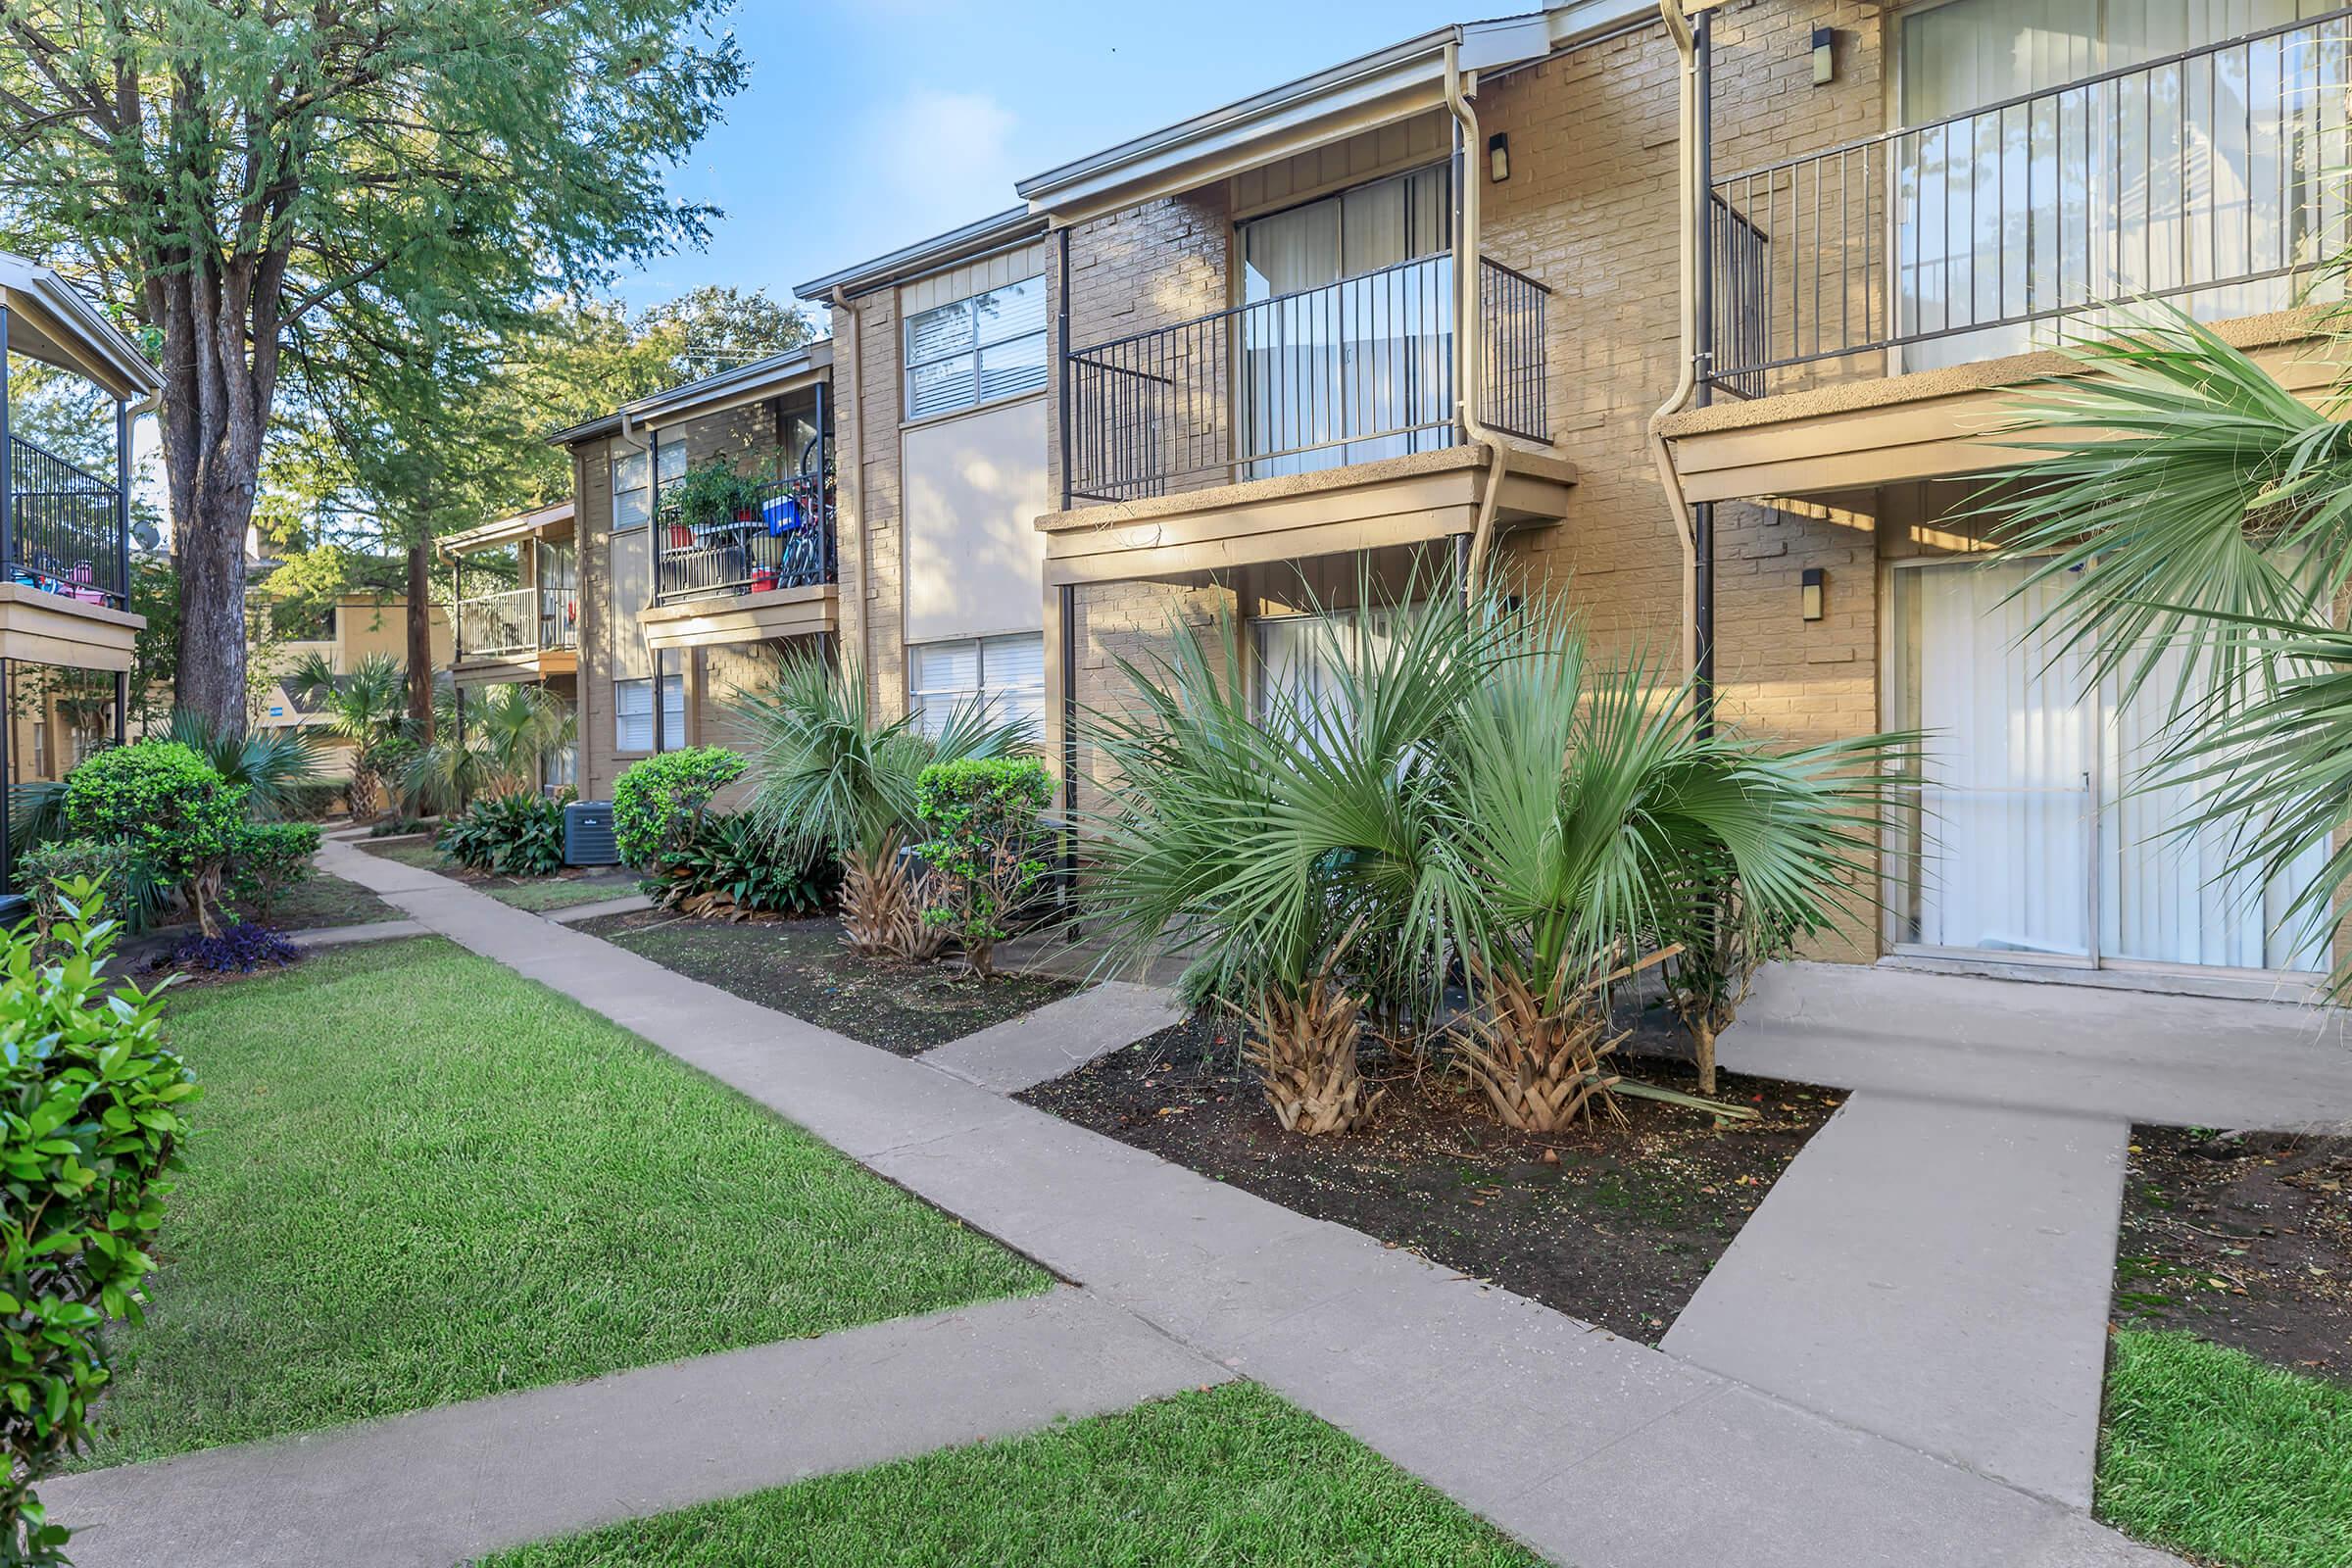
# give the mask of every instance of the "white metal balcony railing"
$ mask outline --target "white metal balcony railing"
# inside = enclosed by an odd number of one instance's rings
[[[577,642],[576,597],[567,589],[552,586],[543,588],[525,587],[466,599],[457,604],[456,644],[458,660],[525,657],[548,651],[576,648]]]
[[[1745,397],[1776,389],[1793,368],[1910,346],[1905,368],[1967,362],[2034,347],[2032,326],[2146,299],[2171,298],[2205,319],[2254,314],[2293,303],[2294,280],[2352,242],[2345,180],[2352,7],[2034,91],[1932,123],[1909,126],[1709,181],[1703,207],[1707,360],[1701,375],[1717,388]]]
[[[1064,466],[1072,501],[1126,501],[1230,481],[1302,472],[1454,445],[1454,258],[1441,252],[1312,289],[1238,306],[1183,322],[1074,350],[1065,356]],[[1480,303],[1483,360],[1480,417],[1493,428],[1540,442],[1547,441],[1544,325],[1546,285],[1482,257]]]

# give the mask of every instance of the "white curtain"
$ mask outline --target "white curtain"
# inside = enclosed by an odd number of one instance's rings
[[[2326,860],[2324,845],[2269,884],[2228,873],[2236,835],[2229,822],[2180,832],[2205,810],[2212,784],[2155,784],[2180,665],[2175,655],[2127,702],[2117,680],[2090,681],[2091,658],[2057,638],[2029,634],[2063,588],[2048,582],[2025,589],[2029,566],[1955,563],[1895,571],[1897,722],[1927,732],[1916,866],[1897,866],[1891,895],[1904,941],[1937,947],[2087,958],[2094,909],[2100,958],[2298,971],[2327,967],[2324,922],[2279,929],[2285,910]]]
[[[2065,84],[2328,12],[2330,0],[1958,0],[1903,18],[1900,50],[1901,122],[1912,129],[1894,140],[1896,331],[1934,333],[2053,309],[2074,310],[2318,261],[2344,242],[2346,27],[2340,20],[2070,90]],[[2058,337],[2057,323],[1991,327],[1909,346],[1904,367],[1922,368],[2012,353]],[[2185,292],[2180,302],[2206,319],[2253,314],[2290,304],[2296,280],[2282,277]],[[2032,104],[1988,107],[2043,91]]]
[[[1241,332],[1244,355],[1245,447],[1249,477],[1307,471],[1441,446],[1451,400],[1449,169],[1441,166],[1383,179],[1240,225],[1246,285]],[[1437,258],[1429,267],[1389,270],[1424,256]],[[1356,432],[1395,432],[1352,441]]]

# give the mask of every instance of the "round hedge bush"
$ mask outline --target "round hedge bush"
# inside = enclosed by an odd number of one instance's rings
[[[719,791],[742,775],[747,765],[742,756],[719,747],[693,747],[656,755],[633,763],[615,782],[612,822],[621,861],[640,870],[654,870],[695,839],[705,809]]]
[[[67,779],[63,812],[69,831],[76,837],[126,843],[155,875],[169,881],[192,880],[234,854],[245,819],[245,786],[229,784],[192,748],[175,742],[144,741],[100,752],[74,767]]]

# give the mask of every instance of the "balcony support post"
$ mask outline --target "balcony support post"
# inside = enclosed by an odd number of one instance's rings
[[[129,526],[131,471],[131,431],[128,403],[119,398],[115,400],[116,439],[118,466],[116,493],[116,543],[117,586],[121,597],[119,608],[127,611],[131,584],[129,565]]]
[[[13,570],[16,560],[13,457],[14,439],[11,419],[8,361],[10,310],[0,304],[0,570]],[[4,811],[0,811],[0,838],[5,834]],[[5,752],[0,750],[0,772],[5,768]]]
[[[1711,149],[1711,11],[1701,11],[1691,25],[1696,80],[1693,144],[1696,242],[1695,252],[1694,353],[1697,364],[1693,401],[1698,408],[1709,405],[1715,372],[1714,332],[1715,257]],[[1694,558],[1693,627],[1693,704],[1697,728],[1703,737],[1712,734],[1715,717],[1715,597],[1716,581],[1714,503],[1701,501],[1691,508]]]

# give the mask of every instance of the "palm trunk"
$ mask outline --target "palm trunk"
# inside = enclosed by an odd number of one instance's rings
[[[1552,1134],[1598,1110],[1620,1124],[1626,1119],[1613,1095],[1620,1078],[1603,1068],[1601,1060],[1615,1050],[1617,1041],[1605,1038],[1607,1025],[1596,985],[1583,986],[1552,1002],[1538,994],[1523,977],[1473,965],[1486,1004],[1470,1027],[1470,1037],[1456,1046],[1457,1058],[1505,1125],[1530,1133]]]
[[[1367,1089],[1356,1058],[1361,1030],[1357,1003],[1325,976],[1318,976],[1295,994],[1277,990],[1261,997],[1244,1048],[1244,1057],[1256,1070],[1276,1119],[1285,1130],[1312,1136],[1352,1131],[1368,1124],[1386,1089]]]
[[[1717,1094],[1716,1040],[1718,1036],[1711,1019],[1702,1019],[1691,1024],[1699,1095],[1711,1096]]]

